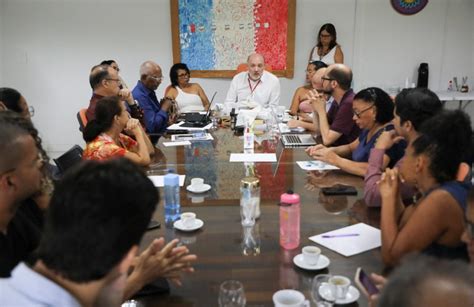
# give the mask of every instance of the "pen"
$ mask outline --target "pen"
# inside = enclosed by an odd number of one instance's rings
[[[345,234],[329,235],[322,235],[322,238],[329,238],[346,237],[359,236],[359,234],[355,233],[351,233],[353,234]]]

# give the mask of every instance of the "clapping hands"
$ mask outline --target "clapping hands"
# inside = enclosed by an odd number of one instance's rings
[[[185,246],[178,246],[178,241],[177,239],[170,241],[166,246],[163,238],[159,238],[154,240],[147,249],[134,259],[133,264],[133,270],[132,274],[135,274],[138,280],[144,285],[153,281],[158,277],[162,277],[166,278],[175,284],[179,286],[182,284],[181,279],[183,273],[191,273],[195,271],[191,264],[198,258],[195,254],[190,254],[188,248]]]

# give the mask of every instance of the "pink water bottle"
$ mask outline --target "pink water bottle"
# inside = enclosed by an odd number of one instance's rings
[[[280,202],[280,245],[285,249],[289,250],[294,249],[298,247],[300,242],[300,196],[294,193],[290,189],[288,192],[281,195]]]

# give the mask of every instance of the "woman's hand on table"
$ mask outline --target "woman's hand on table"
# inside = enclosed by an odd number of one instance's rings
[[[310,156],[314,155],[312,154],[314,153],[318,150],[323,148],[327,148],[325,146],[321,144],[316,144],[318,145],[311,146],[305,149],[305,152]]]
[[[340,157],[330,148],[328,148],[321,145],[318,145],[323,147],[316,148],[312,150],[310,155],[313,159],[318,160],[337,166],[337,162]]]

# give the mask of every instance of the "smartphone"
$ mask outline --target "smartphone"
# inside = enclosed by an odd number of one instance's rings
[[[367,274],[359,267],[356,272],[354,281],[360,290],[368,297],[372,295],[380,293],[379,292],[379,290]]]
[[[336,185],[336,186],[324,188],[321,189],[323,194],[328,196],[335,195],[357,195],[357,191],[355,187],[351,186],[341,185]]]
[[[161,226],[161,225],[158,221],[152,220],[151,220],[148,225],[147,230],[147,231],[152,230],[158,228],[162,227]]]

